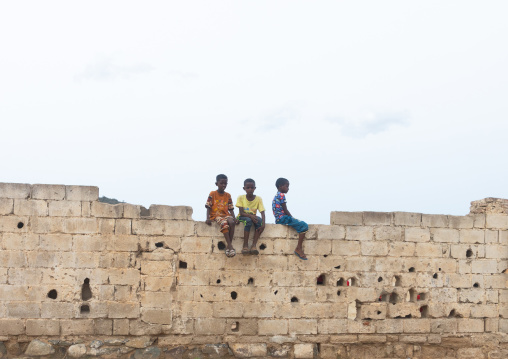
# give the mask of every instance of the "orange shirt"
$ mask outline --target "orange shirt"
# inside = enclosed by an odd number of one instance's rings
[[[210,219],[214,220],[217,217],[225,217],[230,216],[229,210],[234,209],[231,197],[229,193],[225,192],[221,194],[217,191],[211,191],[204,207],[211,208]]]

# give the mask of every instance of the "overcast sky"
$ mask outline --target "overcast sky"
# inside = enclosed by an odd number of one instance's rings
[[[277,177],[289,178],[288,208],[294,216],[310,223],[329,223],[329,211],[403,211],[463,215],[469,212],[470,201],[488,197],[508,197],[508,45],[507,1],[270,1],[71,1],[5,1],[0,4],[0,182],[98,185],[100,194],[140,205],[160,204],[193,206],[195,220],[205,220],[204,204],[219,172],[229,176],[228,190],[235,202],[247,177],[254,178],[267,210],[267,223],[274,223],[271,207]]]

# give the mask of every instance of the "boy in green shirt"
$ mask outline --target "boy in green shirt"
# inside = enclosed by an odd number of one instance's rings
[[[239,210],[238,220],[245,224],[244,233],[244,242],[242,252],[242,254],[250,254],[257,255],[260,253],[256,248],[257,242],[265,227],[265,209],[261,197],[254,195],[255,188],[255,180],[249,178],[244,181],[244,185],[243,189],[246,191],[246,195],[242,195],[238,196],[236,206]],[[248,242],[249,234],[253,223],[255,227],[255,232],[252,245],[249,250]],[[256,216],[258,209],[262,217]]]

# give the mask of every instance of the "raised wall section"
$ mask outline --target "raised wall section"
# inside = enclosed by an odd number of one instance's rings
[[[500,210],[490,214],[488,208],[502,208],[484,200],[470,216],[429,215],[417,213],[331,212],[331,225],[311,225],[304,245],[309,261],[301,261],[293,254],[297,234],[282,225],[268,225],[260,240],[260,255],[227,258],[221,249],[224,241],[216,226],[192,221],[192,208],[152,205],[149,210],[130,204],[111,205],[98,202],[98,187],[0,183],[0,358],[22,355],[132,357],[138,358],[255,357],[334,358],[508,358],[508,273],[508,215]],[[241,249],[243,226],[237,226],[235,248]]]

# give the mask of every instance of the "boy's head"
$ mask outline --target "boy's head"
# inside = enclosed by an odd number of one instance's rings
[[[244,185],[243,189],[246,191],[247,195],[251,195],[253,194],[255,189],[256,189],[254,180],[250,178],[249,178],[244,181]]]
[[[286,193],[288,192],[289,186],[289,181],[285,178],[278,178],[276,182],[276,186],[279,192]]]
[[[221,193],[223,193],[228,184],[228,180],[227,176],[223,174],[220,174],[216,176],[216,184],[218,188],[218,192]]]

